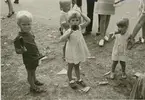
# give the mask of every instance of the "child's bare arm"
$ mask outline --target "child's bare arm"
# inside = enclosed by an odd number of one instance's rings
[[[111,32],[113,33],[109,33],[108,37],[108,41],[111,41],[115,39],[115,32]]]
[[[82,29],[87,27],[87,26],[90,22],[90,20],[87,16],[80,12],[81,15],[85,21],[85,22],[81,24],[81,27]]]
[[[74,30],[68,30],[64,33],[65,34],[60,37],[60,42],[65,41],[69,38],[73,31]]]

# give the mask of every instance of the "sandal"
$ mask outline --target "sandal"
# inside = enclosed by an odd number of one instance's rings
[[[14,10],[13,12],[8,14],[7,17],[9,18],[14,14]]]
[[[113,80],[115,77],[115,73],[113,72],[111,72],[110,76],[110,80],[111,78]]]
[[[35,85],[41,86],[45,84],[43,83],[41,83],[41,82],[37,80],[36,82],[35,80]]]
[[[86,87],[86,85],[83,81],[83,79],[82,81],[81,79],[77,81],[77,84],[81,85],[82,87]]]
[[[34,88],[30,87],[30,92],[36,93],[40,93],[47,92],[45,90],[38,88]]]
[[[73,79],[71,82],[70,80],[69,86],[73,89],[77,89],[77,85],[75,81]]]
[[[125,79],[127,78],[126,72],[125,74],[123,71],[122,76],[122,78]]]

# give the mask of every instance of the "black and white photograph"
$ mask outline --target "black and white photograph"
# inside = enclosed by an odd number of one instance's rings
[[[0,51],[1,59],[1,80],[0,78],[1,84],[0,86],[1,90],[1,96],[0,100],[145,100],[145,0],[0,0],[1,8],[1,13],[0,18],[1,22],[0,27],[1,42],[0,43],[1,47]]]

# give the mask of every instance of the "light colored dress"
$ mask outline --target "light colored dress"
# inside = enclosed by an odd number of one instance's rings
[[[126,61],[127,60],[126,57],[127,50],[126,52],[127,48],[127,41],[129,34],[128,36],[128,32],[123,35],[119,34],[114,34],[115,38],[114,47],[113,46],[112,56],[112,60],[115,61]]]
[[[73,32],[70,36],[68,40],[66,45],[66,49],[65,56],[66,62],[70,63],[79,64],[77,63],[82,62],[86,61],[86,58],[91,56],[90,55],[90,54],[87,46],[83,36],[81,32],[81,28],[79,25],[79,30]],[[68,29],[66,32],[66,33],[71,31],[71,29]]]
[[[115,0],[98,0],[98,1],[96,5],[96,13],[99,14],[106,15],[110,15],[115,14],[115,9],[114,4]]]

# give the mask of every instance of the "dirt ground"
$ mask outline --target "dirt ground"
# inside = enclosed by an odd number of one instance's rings
[[[37,72],[37,78],[41,81],[45,83],[45,85],[41,87],[47,90],[47,93],[37,94],[33,94],[29,92],[29,86],[27,82],[27,74],[25,68],[23,64],[21,55],[17,55],[14,50],[13,41],[19,30],[17,26],[15,17],[2,19],[2,17],[7,14],[7,10],[3,10],[1,17],[1,88],[2,92],[1,97],[2,100],[85,100],[108,99],[127,99],[135,80],[132,76],[136,71],[141,73],[145,72],[145,44],[140,45],[133,49],[128,52],[128,58],[126,71],[128,76],[127,79],[121,79],[121,69],[119,64],[116,69],[117,77],[115,80],[110,80],[107,75],[106,77],[102,76],[111,69],[111,55],[113,44],[113,42],[108,43],[102,48],[99,47],[97,43],[100,37],[96,37],[92,35],[85,37],[85,39],[92,56],[95,56],[95,58],[89,59],[85,62],[81,64],[81,76],[87,85],[91,87],[90,91],[88,93],[84,93],[79,91],[72,90],[68,85],[67,75],[58,75],[56,74],[64,68],[67,69],[67,65],[62,59],[62,47],[64,43],[58,43],[58,39],[60,36],[58,29],[58,23],[54,23],[59,19],[58,13],[54,12],[57,15],[50,16],[53,11],[52,9],[49,9],[51,13],[39,13],[32,11],[36,15],[42,15],[46,16],[49,15],[49,18],[46,19],[39,16],[35,16],[33,27],[33,32],[35,33],[36,39],[37,44],[41,52],[49,58],[42,62],[41,66],[38,67]],[[30,7],[30,4],[24,2],[27,1],[22,0],[22,4],[15,7],[16,11],[22,7],[26,7],[31,10],[35,8],[34,6]],[[99,85],[98,82],[106,80],[109,82],[107,85]],[[115,16],[112,17],[118,19],[119,15]],[[5,6],[3,6],[3,9],[8,8]],[[51,0],[50,3],[54,4]],[[37,5],[40,3],[37,1]],[[135,14],[132,13],[130,16]],[[135,25],[135,21],[132,21],[133,22]],[[120,9],[118,7],[118,12]],[[109,27],[109,31],[111,30]],[[48,21],[48,23],[45,22]],[[34,0],[29,0],[32,1]]]

